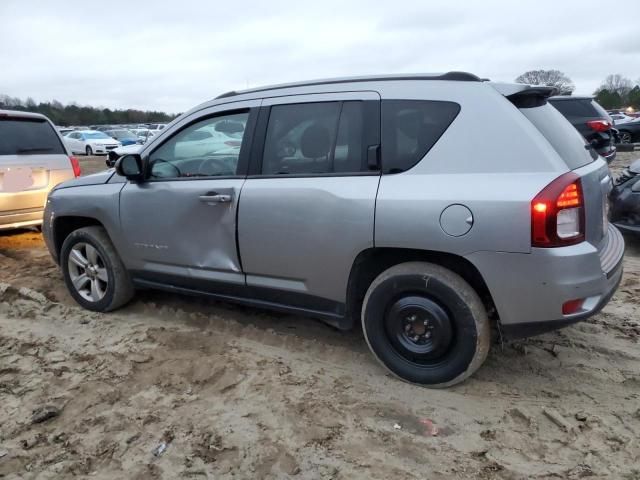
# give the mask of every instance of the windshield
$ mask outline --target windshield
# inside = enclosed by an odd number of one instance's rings
[[[51,125],[47,121],[39,119],[5,118],[0,118],[0,155],[52,154],[66,154],[58,136]]]
[[[88,133],[84,133],[82,134],[83,138],[88,139],[110,139],[110,137],[104,133],[102,132],[90,132]]]

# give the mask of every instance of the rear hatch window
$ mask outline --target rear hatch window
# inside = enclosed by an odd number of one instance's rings
[[[592,162],[598,158],[598,154],[591,148],[590,149],[582,136],[564,116],[550,104],[546,103],[542,105],[529,108],[518,108],[523,114],[540,132],[547,140],[565,162],[569,169],[573,170],[579,168]],[[559,103],[575,103],[573,102],[556,102]]]
[[[0,155],[28,155],[32,154],[36,155],[49,154],[66,154],[63,146],[58,136],[49,122],[43,119],[37,119],[10,117],[0,117]]]
[[[549,102],[565,116],[569,118],[597,118],[610,119],[608,114],[596,101],[589,99],[572,99],[568,100],[550,100]]]

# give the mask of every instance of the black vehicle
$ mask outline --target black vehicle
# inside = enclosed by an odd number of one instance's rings
[[[616,129],[613,126],[613,122],[608,113],[591,97],[563,96],[555,96],[549,98],[549,102],[566,117],[583,136],[594,148],[598,154],[605,158],[607,162],[611,162],[616,156],[616,149],[614,145],[618,141]]]
[[[610,221],[616,225],[620,230],[632,233],[640,234],[640,158],[631,164],[614,182],[614,187],[610,195]]]
[[[640,120],[634,120],[629,122],[623,123],[616,125],[616,129],[618,130],[620,138],[620,143],[631,143],[640,142]]]

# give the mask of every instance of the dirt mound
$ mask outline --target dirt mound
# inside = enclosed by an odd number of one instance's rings
[[[68,296],[58,271],[35,232],[0,234],[0,477],[11,479],[92,477],[97,479],[206,478],[440,478],[444,479],[605,478],[640,478],[640,322],[640,243],[629,238],[624,279],[616,296],[603,312],[587,322],[529,340],[494,345],[485,366],[463,384],[447,390],[427,390],[391,378],[373,361],[359,332],[342,333],[313,320],[161,293],[141,292],[128,307],[107,316],[82,310]]]

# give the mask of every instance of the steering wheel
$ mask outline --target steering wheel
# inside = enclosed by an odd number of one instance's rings
[[[290,157],[296,154],[297,149],[294,143],[290,141],[286,140],[282,142],[279,144],[278,155],[280,157]]]
[[[198,175],[203,176],[211,176],[222,175],[229,174],[233,174],[233,172],[229,172],[230,169],[228,164],[222,159],[218,158],[205,158],[200,164],[198,170]],[[207,172],[204,168],[211,166],[216,167],[216,171],[212,172],[209,168]]]
[[[150,171],[152,176],[156,178],[178,178],[182,176],[182,173],[178,167],[172,163],[160,158],[158,158],[153,160]],[[168,166],[170,171],[172,169],[175,174],[165,174],[161,171]],[[157,165],[158,171],[154,171]]]

